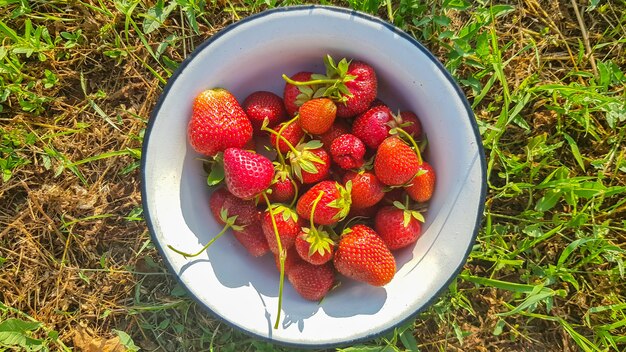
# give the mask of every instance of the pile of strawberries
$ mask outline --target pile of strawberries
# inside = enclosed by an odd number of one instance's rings
[[[208,184],[215,187],[209,198],[211,213],[225,228],[198,252],[191,254],[169,247],[187,257],[198,255],[225,233],[230,232],[252,256],[258,257],[270,253],[275,257],[280,279],[279,298],[285,277],[304,299],[319,301],[336,285],[338,274],[376,286],[386,285],[394,277],[396,266],[393,251],[413,244],[421,235],[422,213],[434,190],[435,171],[420,155],[426,144],[418,117],[413,112],[403,111],[396,114],[377,97],[377,78],[374,69],[365,62],[341,60],[337,62],[327,55],[324,59],[326,73],[298,72],[290,77],[282,75],[286,82],[282,97],[267,91],[255,91],[240,104],[230,92],[223,88],[209,89],[195,97],[192,116],[188,126],[188,138],[194,149],[208,158]],[[264,155],[276,155],[272,160]]]

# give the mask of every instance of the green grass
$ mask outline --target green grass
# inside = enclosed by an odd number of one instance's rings
[[[304,3],[300,1],[120,0],[48,1],[0,0],[0,169],[2,173],[0,191],[0,349],[29,350],[78,350],[85,345],[77,336],[131,350],[162,351],[277,351],[289,349],[259,341],[216,321],[186,296],[162,263],[143,222],[138,186],[140,150],[146,122],[162,87],[178,65],[197,45],[225,26],[266,8]],[[410,323],[381,338],[339,351],[444,351],[485,349],[497,351],[623,351],[626,347],[626,145],[625,2],[575,1],[568,2],[431,0],[418,1],[322,1],[375,14],[413,35],[441,59],[471,100],[488,159],[488,191],[483,225],[464,270],[437,302]]]

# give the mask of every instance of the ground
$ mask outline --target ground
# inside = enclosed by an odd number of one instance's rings
[[[142,218],[139,163],[144,130],[163,87],[177,66],[195,47],[225,26],[269,7],[304,3],[299,1],[194,1],[182,0],[44,1],[0,0],[0,171],[0,349],[105,350],[187,351],[208,349],[222,351],[282,350],[280,346],[258,341],[215,320],[188,297],[164,265]],[[488,162],[488,192],[483,224],[464,270],[434,306],[388,336],[356,346],[344,346],[346,351],[397,350],[452,351],[623,351],[626,347],[626,267],[626,196],[626,103],[625,2],[589,0],[449,1],[347,1],[331,3],[375,14],[415,36],[445,64],[469,98],[481,132]]]

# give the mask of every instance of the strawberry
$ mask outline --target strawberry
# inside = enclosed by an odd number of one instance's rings
[[[345,58],[336,63],[329,54],[324,59],[324,63],[326,67],[326,74],[310,74],[310,80],[304,79],[304,74],[296,80],[283,75],[283,79],[287,81],[288,85],[309,87],[307,92],[309,98],[316,98],[321,96],[330,98],[337,103],[337,117],[345,118],[355,116],[367,110],[376,97],[377,93],[377,78],[374,69],[369,65],[361,61],[348,62]],[[310,87],[315,85],[315,89]],[[285,99],[287,105],[287,97]]]
[[[300,232],[301,228],[304,224],[299,218],[296,212],[283,205],[275,204],[273,206],[274,218],[283,250],[287,250],[293,246],[296,238]],[[267,210],[262,214],[261,225],[262,229],[270,249],[276,255],[279,251],[277,240],[269,210]]]
[[[203,91],[195,98],[192,109],[192,115],[188,125],[188,139],[195,151],[207,156],[214,156],[219,152],[231,147],[240,148],[246,145],[252,137],[253,130],[250,121],[234,96],[226,90],[221,88],[216,88]]]
[[[305,262],[301,262],[291,267],[288,276],[288,280],[301,297],[313,301],[318,301],[322,299],[334,285],[335,279],[335,273],[331,264],[329,263],[322,265],[315,265]]]
[[[427,202],[432,196],[434,191],[436,176],[435,172],[431,165],[426,162],[422,162],[418,167],[418,170],[414,178],[410,181],[410,185],[405,187],[406,191],[412,199],[418,202]]]
[[[419,163],[418,156],[414,150],[399,138],[395,136],[392,136],[387,138],[382,142],[377,151],[374,163],[374,171],[379,180],[384,184],[391,186],[397,186],[405,184],[413,178],[418,171]]]
[[[314,93],[315,85],[309,85],[297,86],[286,82],[283,93],[283,100],[288,116],[295,116],[302,104],[311,99]],[[312,72],[299,72],[290,77],[290,79],[296,82],[301,82],[310,81],[311,79]]]
[[[269,200],[274,203],[288,203],[292,201],[296,194],[297,190],[297,185],[296,183],[287,172],[281,171],[277,171],[273,182],[270,186],[271,193],[268,194]]]
[[[357,116],[352,127],[352,133],[359,138],[370,148],[377,149],[389,134],[389,130],[391,129],[390,122],[394,120],[392,111],[386,106],[376,106]]]
[[[268,119],[268,126],[273,127],[279,123],[285,121],[287,117],[287,113],[284,107],[282,98],[272,92],[264,91],[256,91],[251,94],[243,101],[242,106],[250,121],[255,132],[259,132],[262,124],[265,119]]]
[[[274,175],[274,168],[272,163],[268,158],[256,153],[236,148],[229,148],[224,151],[224,176],[228,190],[237,197],[243,199],[250,199],[264,191],[270,186]]]
[[[290,151],[288,155],[291,167],[295,176],[305,184],[312,184],[328,178],[331,164],[330,157],[326,151],[322,148],[320,142],[315,140],[307,143],[298,145],[296,148],[296,152]]]
[[[331,145],[331,154],[334,162],[344,169],[353,169],[361,167],[364,164],[365,146],[361,140],[354,135],[350,134],[345,134],[336,138]]]
[[[304,136],[305,134],[300,125],[296,123],[282,123],[274,128],[272,129],[276,132],[280,132],[281,136],[285,139],[292,145],[297,145]],[[272,133],[270,135],[270,142],[272,146],[284,154],[290,150],[289,146],[282,138],[277,144],[277,135]]]
[[[331,260],[334,252],[334,242],[327,236],[320,240],[317,239],[309,233],[302,230],[295,240],[295,248],[300,257],[304,260],[315,265],[321,265]],[[318,242],[326,243],[327,247],[321,246],[317,247],[313,244]],[[303,228],[304,229],[308,230],[310,229]]]
[[[261,227],[260,222],[257,222],[238,231],[233,229],[233,235],[239,242],[247,251],[251,255],[254,257],[259,257],[264,255],[270,251],[266,238]]]
[[[367,110],[376,97],[377,93],[377,78],[374,69],[369,65],[360,61],[355,61],[350,63],[346,74],[355,77],[354,79],[345,83],[345,85],[350,94],[343,104],[338,104],[337,109],[337,116],[345,118],[355,116]]]
[[[352,207],[357,209],[368,208],[373,206],[379,202],[385,195],[384,190],[384,184],[382,184],[374,173],[370,171],[363,171],[359,172],[349,171],[343,177],[344,184],[351,180],[352,186],[351,193]]]
[[[418,212],[410,209],[406,206],[399,202],[394,202],[394,206],[385,206],[379,210],[375,217],[375,229],[384,242],[390,250],[396,250],[407,246],[417,241],[421,234],[421,224],[424,220],[423,216]]]
[[[422,135],[422,128],[421,123],[419,119],[416,114],[410,111],[403,111],[398,114],[403,127],[402,128],[409,134],[415,138],[419,139]]]
[[[299,118],[298,122],[304,131],[311,134],[321,134],[327,132],[334,123],[336,116],[337,107],[333,101],[327,98],[315,98],[303,103],[299,110]]]
[[[221,218],[221,212],[225,209],[228,217],[237,216],[234,224],[244,227],[257,222],[260,220],[260,213],[253,200],[244,200],[237,197],[228,192],[226,188],[220,188],[212,192],[209,202],[210,208],[213,215],[217,222],[222,225],[227,223]]]
[[[396,263],[393,255],[378,234],[372,228],[359,224],[344,230],[338,245],[333,261],[337,271],[345,276],[355,280],[365,282],[374,286],[382,286],[390,282],[395,275]]]
[[[316,136],[316,139],[320,140],[323,143],[323,147],[330,153],[330,147],[332,143],[335,139],[341,135],[350,133],[351,128],[347,123],[345,119],[336,120],[330,128],[324,133]]]
[[[346,184],[345,188],[339,183],[332,181],[322,181],[316,184],[300,197],[296,206],[297,213],[304,218],[309,219],[313,213],[313,222],[320,225],[332,225],[344,219],[349,212],[351,203],[350,194],[351,183]],[[323,194],[314,212],[312,211],[315,201],[320,193],[324,193]]]

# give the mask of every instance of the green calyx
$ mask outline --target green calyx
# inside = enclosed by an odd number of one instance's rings
[[[322,146],[322,142],[318,140],[313,140],[306,143],[301,143],[288,153],[287,157],[289,159],[293,174],[301,181],[303,181],[302,175],[302,171],[312,174],[317,174],[319,171],[315,164],[324,164],[323,160],[311,151],[312,150],[320,148]]]
[[[330,234],[326,231],[321,226],[316,228],[302,228],[302,230],[306,235],[305,239],[310,245],[308,255],[312,256],[316,253],[322,256],[331,251],[335,243],[330,236]]]
[[[298,214],[291,208],[290,207],[283,204],[278,203],[276,204],[272,204],[272,207],[271,205],[273,211],[276,216],[281,215],[282,215],[283,221],[289,221],[290,219],[295,222],[299,221],[298,220]]]
[[[408,227],[411,220],[413,218],[423,223],[425,220],[423,216],[419,211],[411,209],[408,206],[397,201],[394,201],[393,204],[396,208],[403,210],[403,225],[405,228]]]
[[[349,213],[352,201],[351,202],[351,197],[352,181],[348,181],[345,186],[345,187],[338,183],[335,183],[337,189],[339,193],[339,197],[328,203],[327,206],[330,207],[335,208],[339,210],[334,217],[334,219],[340,221],[344,219]]]

